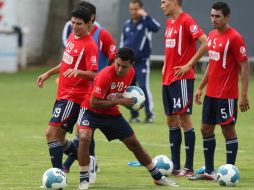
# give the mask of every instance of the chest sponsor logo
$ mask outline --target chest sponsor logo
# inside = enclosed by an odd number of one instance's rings
[[[210,60],[218,61],[220,58],[220,53],[212,50],[210,50],[208,51],[209,57]]]
[[[240,49],[240,53],[244,55],[245,57],[247,53],[247,52],[246,48],[243,46],[241,46]]]
[[[192,25],[190,26],[190,30],[193,34],[194,33],[198,32],[198,28],[197,25]]]
[[[111,84],[111,89],[115,89],[116,88],[116,84],[114,83]]]
[[[72,63],[74,58],[66,52],[64,52],[62,61],[63,60],[66,64],[67,64],[71,65]]]
[[[166,39],[166,45],[165,43],[166,48],[174,48],[176,44],[176,40],[174,39]]]
[[[122,97],[122,93],[118,92],[113,92],[115,93],[110,93],[107,97],[106,99],[109,100],[114,100],[118,99]]]

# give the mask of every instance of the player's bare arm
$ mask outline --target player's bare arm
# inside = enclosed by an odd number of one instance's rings
[[[201,99],[202,95],[202,91],[203,89],[206,85],[208,81],[208,77],[209,65],[208,65],[205,72],[203,77],[194,95],[194,102],[199,105],[203,104],[202,103]]]
[[[242,85],[240,100],[239,107],[241,111],[241,112],[245,112],[249,110],[250,106],[249,108],[249,102],[247,93],[248,93],[249,74],[250,72],[250,66],[248,62],[243,62],[239,65],[241,65],[241,72],[240,70],[241,76],[241,81]]]
[[[207,38],[205,34],[204,34],[198,38],[199,43],[200,41],[200,46],[196,53],[195,54],[186,64],[182,66],[178,66],[174,67],[175,71],[175,76],[178,77],[183,77],[183,75],[187,73],[193,66],[197,64],[197,63],[201,58],[207,51]]]
[[[44,73],[38,77],[36,82],[38,87],[41,88],[43,88],[44,82],[45,81],[53,75],[56,74],[60,73],[60,64],[55,67]]]
[[[92,80],[93,80],[96,74],[96,72],[92,71],[86,71],[75,69],[71,69],[71,68],[67,70],[62,74],[66,77],[79,77],[83,79]]]
[[[121,105],[127,107],[134,105],[134,101],[130,98],[122,98],[111,100],[100,99],[92,95],[91,97],[90,104],[92,108],[106,108],[113,107],[117,105]]]

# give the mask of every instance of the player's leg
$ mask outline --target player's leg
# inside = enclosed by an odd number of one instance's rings
[[[150,88],[150,59],[146,59],[141,61],[137,64],[135,64],[136,67],[138,71],[136,74],[136,81],[137,81],[139,86],[143,91],[145,95],[146,99],[144,103],[144,105],[146,117],[144,122],[147,123],[152,123],[154,120],[154,115],[153,108],[154,106],[152,94]]]

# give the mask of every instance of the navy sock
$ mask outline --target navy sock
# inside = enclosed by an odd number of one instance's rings
[[[151,170],[149,170],[149,172],[155,181],[156,180],[160,180],[162,176],[162,174],[157,167],[155,167]]]
[[[189,169],[189,170],[193,171],[193,161],[194,157],[195,141],[195,131],[193,127],[192,129],[191,129],[184,131],[185,145],[186,157],[185,168]]]
[[[77,148],[72,142],[67,140],[66,144],[64,145],[63,146],[63,151],[65,154],[74,158],[77,159]]]
[[[76,158],[72,156],[68,156],[66,160],[63,165],[64,165],[64,167],[69,169],[76,159]],[[79,139],[79,135],[75,135],[77,136],[73,139],[72,143],[76,148],[77,149],[78,149]]]
[[[235,139],[227,140],[226,141],[226,154],[227,162],[225,163],[235,165],[236,158],[238,149],[238,138],[233,138]]]
[[[181,129],[179,128],[171,128],[169,131],[169,138],[171,151],[171,155],[172,161],[174,165],[174,170],[179,170],[181,168],[180,165],[180,151],[182,139]]]
[[[215,135],[209,137],[203,138],[204,158],[205,156],[205,170],[209,175],[213,170],[214,172],[214,155],[216,144],[216,142]]]
[[[53,167],[56,168],[62,169],[62,164],[63,150],[62,145],[60,141],[54,141],[49,143],[48,142],[49,152],[52,164]]]
[[[80,174],[80,183],[84,181],[90,182],[89,181],[89,175],[88,171],[84,172],[81,171]]]
[[[89,152],[91,156],[95,156],[95,144],[94,137],[94,133],[93,131],[90,145]]]

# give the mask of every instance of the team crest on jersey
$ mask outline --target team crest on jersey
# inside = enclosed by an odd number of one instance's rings
[[[92,56],[91,59],[92,64],[96,64],[97,63],[96,56]]]
[[[87,120],[83,120],[81,124],[84,126],[89,126],[89,121]]]
[[[129,26],[128,28],[127,26],[125,29],[125,32],[129,32],[130,30]]]
[[[138,30],[141,30],[143,28],[143,24],[139,24],[137,27]]]
[[[190,30],[192,33],[196,33],[198,30],[198,29],[197,25],[192,25],[190,26]]]
[[[66,52],[64,52],[62,61],[63,60],[66,64],[67,64],[71,65],[73,61],[73,57]]]
[[[166,43],[165,41],[166,45],[165,43],[166,48],[174,48],[176,44],[176,40],[174,39],[166,39]]]
[[[116,88],[116,84],[113,82],[111,85],[111,89],[115,89]]]
[[[96,87],[94,91],[99,94],[101,94],[101,88],[100,87]]]
[[[247,52],[246,48],[243,46],[241,46],[240,49],[240,53],[242,53],[245,57],[247,53]]]

